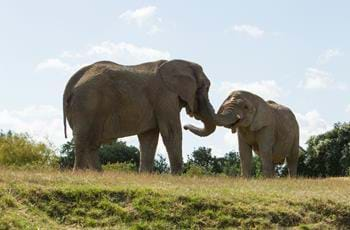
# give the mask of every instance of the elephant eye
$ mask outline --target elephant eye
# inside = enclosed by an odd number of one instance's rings
[[[244,105],[244,109],[248,110],[250,108],[246,105]]]

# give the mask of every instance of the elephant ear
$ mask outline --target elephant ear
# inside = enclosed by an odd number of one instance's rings
[[[271,109],[266,102],[262,100],[258,100],[256,104],[255,105],[255,115],[252,122],[250,126],[250,130],[253,131],[257,131],[261,129],[266,126],[270,125],[273,118],[272,117],[272,113]]]
[[[195,72],[191,63],[186,61],[180,60],[173,60],[165,63],[160,66],[158,72],[163,81],[168,89],[173,92],[177,94],[181,99],[187,103],[191,110],[191,111],[195,111],[195,100],[197,87],[197,83]]]

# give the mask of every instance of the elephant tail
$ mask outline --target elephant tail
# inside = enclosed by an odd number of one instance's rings
[[[63,119],[64,131],[64,135],[66,139],[67,137],[67,108],[69,104],[70,96],[68,96],[68,99],[65,93],[63,100]]]
[[[86,66],[77,71],[70,79],[67,84],[64,91],[63,100],[63,117],[64,131],[64,135],[66,139],[67,137],[67,116],[69,104],[73,94],[73,91],[74,87],[83,76],[87,70],[92,66],[90,65],[88,66]]]
[[[67,137],[66,122],[66,108],[65,110],[66,105],[65,104],[67,103],[63,102],[63,116],[64,130],[64,135],[66,139]]]

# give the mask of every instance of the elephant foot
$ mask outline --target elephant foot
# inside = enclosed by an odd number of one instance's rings
[[[146,167],[141,167],[140,165],[139,172],[140,173],[152,173],[153,171],[153,166],[152,168]]]
[[[102,167],[92,168],[87,167],[81,168],[74,167],[73,170],[73,172],[81,172],[90,171],[101,172],[103,171]]]
[[[274,174],[270,172],[263,172],[263,177],[266,178],[273,178],[274,176]]]
[[[174,175],[181,175],[183,172],[183,168],[181,167],[177,167],[175,168],[171,168],[171,174]]]
[[[102,168],[101,164],[99,162],[97,163],[93,162],[93,163],[82,164],[78,164],[76,163],[73,168],[73,172],[85,171],[89,170],[98,172],[102,172],[103,171]]]
[[[249,174],[245,175],[244,174],[240,176],[242,176],[242,178],[247,179],[251,179],[253,177]]]

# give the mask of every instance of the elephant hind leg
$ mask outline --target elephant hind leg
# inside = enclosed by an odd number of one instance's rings
[[[295,144],[294,145],[290,153],[286,159],[287,163],[288,170],[289,172],[289,176],[292,177],[296,177],[297,175],[298,160],[299,156],[299,143]]]
[[[97,145],[91,145],[91,143],[89,143],[83,140],[80,140],[80,138],[74,138],[75,140],[75,159],[73,171],[81,170],[85,170],[89,169],[94,170],[101,171],[102,169],[98,154],[98,150],[99,146]]]
[[[97,123],[92,121],[92,119],[88,120],[85,116],[85,123],[81,122],[76,124],[74,131],[75,153],[75,157],[74,170],[81,170],[79,169],[85,170],[87,169],[101,171],[101,165],[98,154],[98,150],[101,144],[100,139],[100,135],[102,131],[102,125],[95,124]]]

